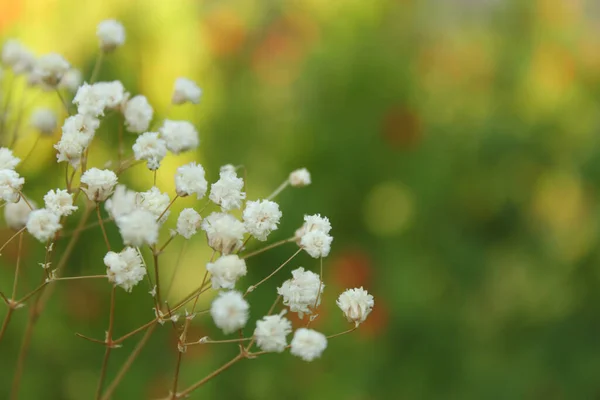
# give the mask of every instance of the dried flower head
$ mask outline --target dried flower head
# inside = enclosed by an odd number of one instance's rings
[[[290,311],[297,312],[299,317],[303,319],[303,314],[312,314],[312,308],[319,305],[321,300],[321,295],[325,286],[321,281],[318,274],[309,271],[305,271],[302,266],[292,272],[292,278],[285,281],[277,290],[278,294],[283,297],[283,304],[289,307]]]
[[[175,175],[176,193],[181,197],[190,196],[188,195],[196,194],[197,199],[203,198],[207,190],[207,182],[205,178],[205,172],[203,167],[195,162],[191,162],[178,168]]]
[[[116,217],[116,223],[124,242],[124,244],[139,247],[143,245],[153,245],[158,241],[159,225],[154,214],[146,210],[136,209],[130,213]]]
[[[361,286],[361,288],[348,289],[341,294],[337,300],[336,303],[342,311],[349,322],[354,322],[357,326],[364,321],[371,312],[374,305],[374,298],[365,290]]]
[[[132,212],[136,209],[136,205],[137,193],[128,189],[123,185],[117,185],[113,194],[105,203],[105,208],[109,215],[114,219]]]
[[[206,269],[211,275],[212,289],[233,289],[237,280],[241,277],[246,275],[247,271],[245,260],[239,258],[237,255],[223,255],[213,263],[208,263]]]
[[[161,138],[157,132],[146,132],[139,136],[132,148],[134,153],[135,160],[143,160],[147,161],[147,167],[151,170],[156,170],[160,167],[160,163],[167,153],[166,142]]]
[[[261,241],[267,240],[267,236],[273,231],[277,229],[282,214],[277,203],[267,200],[260,200],[258,201],[247,201],[243,214],[243,218],[246,230],[249,233],[257,239]]]
[[[179,121],[165,120],[160,130],[161,137],[166,141],[167,148],[173,153],[176,154],[197,148],[199,144],[199,140],[198,133],[192,124],[187,121]]]
[[[19,230],[26,226],[31,209],[30,206],[34,209],[36,209],[36,205],[31,199],[26,199],[27,201],[22,197],[15,203],[6,203],[4,207],[4,215],[6,223],[11,229],[15,230]]]
[[[170,213],[170,209],[165,212],[170,203],[169,195],[162,192],[155,186],[147,191],[138,193],[137,195],[136,202],[137,208],[145,210],[150,212],[157,218],[162,215],[159,222],[165,222]]]
[[[29,233],[41,242],[46,242],[54,236],[63,226],[59,223],[59,216],[51,211],[44,209],[38,209],[40,210],[35,210],[30,213],[28,219],[26,226]]]
[[[14,156],[12,151],[5,147],[0,147],[0,169],[7,169],[14,170],[21,160],[17,157]]]
[[[104,201],[111,196],[118,181],[116,174],[110,170],[101,170],[97,168],[92,168],[84,172],[81,178],[81,182],[87,186],[82,189],[88,198],[89,199],[96,202],[100,202]]]
[[[225,255],[229,254],[241,248],[245,231],[244,224],[230,214],[213,212],[202,221],[202,228],[206,233],[208,241],[208,245],[213,249]]]
[[[227,292],[220,292],[218,297],[212,302],[210,310],[211,315],[216,326],[222,330],[226,335],[244,327],[248,321],[249,315],[249,305],[240,293],[236,291],[229,291]]]
[[[110,52],[123,45],[125,41],[125,29],[121,23],[113,19],[109,19],[103,21],[98,24],[97,29],[97,36],[100,42],[100,48],[105,52]]]
[[[177,222],[177,233],[184,237],[184,238],[189,239],[196,234],[197,230],[200,226],[202,218],[198,212],[191,208],[184,208],[179,215]]]
[[[172,104],[178,105],[188,102],[195,104],[199,103],[202,91],[195,82],[189,79],[180,77],[176,79],[174,86],[174,90],[172,98]]]
[[[24,179],[18,173],[11,169],[0,169],[0,198],[5,201],[14,203],[18,201],[20,196],[19,193],[24,183]]]
[[[242,202],[246,197],[246,193],[242,191],[244,183],[242,178],[237,177],[235,170],[227,166],[220,169],[220,179],[211,185],[210,200],[221,207],[223,211],[228,211],[234,209],[240,209]]]
[[[45,84],[51,87],[56,87],[70,68],[70,64],[60,55],[55,53],[50,53],[41,57],[36,61],[35,66],[36,73],[38,74],[41,81]]]
[[[289,320],[280,315],[269,315],[271,316],[266,316],[256,322],[256,328],[254,332],[254,337],[259,348],[264,351],[282,353],[287,345],[287,341],[286,336],[292,332],[292,325]]]
[[[57,189],[55,190],[51,190],[44,196],[45,208],[50,211],[60,216],[67,216],[71,214],[79,208],[73,205],[73,195],[66,190]]]
[[[300,328],[295,331],[294,336],[291,342],[291,354],[299,357],[308,362],[320,357],[327,346],[327,337],[321,333],[311,329],[304,328]]]
[[[121,287],[129,293],[135,285],[144,279],[146,272],[141,256],[135,248],[127,247],[119,253],[117,253],[110,251],[104,256],[104,263],[107,267],[107,273],[109,282]]]
[[[155,112],[145,96],[141,95],[137,95],[127,101],[123,107],[123,115],[124,115],[127,128],[130,132],[141,133],[147,130],[153,117],[153,112]]]
[[[302,168],[294,171],[290,174],[289,179],[291,186],[296,187],[303,187],[311,184],[311,176],[309,172],[306,168]]]
[[[32,114],[30,119],[30,123],[32,127],[39,131],[43,134],[50,135],[54,132],[57,126],[57,117],[54,111],[50,109],[44,108],[37,108]]]

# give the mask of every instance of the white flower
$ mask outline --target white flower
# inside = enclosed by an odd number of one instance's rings
[[[97,168],[92,168],[84,172],[80,180],[80,181],[88,187],[82,189],[88,198],[93,201],[100,202],[106,200],[112,194],[117,183],[117,176],[112,170],[101,170]]]
[[[77,114],[66,119],[62,128],[62,135],[60,141],[53,146],[57,151],[57,162],[67,161],[76,168],[79,164],[83,153],[91,142],[99,125],[99,120],[93,117]]]
[[[327,234],[331,231],[331,225],[327,217],[321,217],[319,213],[314,215],[305,215],[304,219],[305,221],[305,228],[307,232],[314,231],[321,231]]]
[[[292,332],[292,325],[289,320],[279,315],[272,315],[266,316],[263,319],[256,322],[256,327],[254,334],[258,346],[261,350],[271,352],[283,352],[287,344],[286,336]]]
[[[230,291],[228,292],[220,292],[218,297],[213,301],[210,309],[211,315],[216,326],[222,330],[226,335],[244,327],[248,321],[249,313],[249,304],[244,300],[242,295],[236,291]]]
[[[135,210],[130,213],[120,216],[116,218],[116,223],[125,244],[137,247],[144,245],[144,244],[151,245],[155,244],[158,240],[159,225],[154,214],[145,210]]]
[[[153,109],[144,95],[137,95],[127,101],[123,108],[123,112],[127,128],[130,132],[141,133],[147,130],[153,117]]]
[[[130,213],[136,209],[136,203],[137,193],[128,189],[125,185],[117,185],[113,195],[105,201],[105,208],[109,215],[114,219]]]
[[[206,233],[209,246],[215,250],[225,255],[233,252],[241,248],[245,231],[243,223],[238,220],[230,214],[213,212],[202,221],[202,228]]]
[[[189,195],[196,194],[197,199],[201,199],[205,194],[207,190],[207,182],[205,178],[205,172],[203,167],[195,162],[190,163],[179,167],[176,172],[175,176],[176,192],[181,198]]]
[[[37,108],[32,114],[30,119],[30,123],[33,127],[41,132],[41,133],[51,135],[57,127],[57,119],[56,114],[52,110],[45,108]]]
[[[289,179],[290,184],[294,187],[301,187],[306,186],[311,184],[311,176],[309,172],[306,168],[302,168],[294,171],[290,174]]]
[[[24,178],[20,177],[18,173],[11,169],[0,169],[0,198],[7,202],[16,203],[19,199],[19,193],[24,183]]]
[[[246,230],[249,233],[257,239],[261,241],[265,241],[271,232],[277,229],[282,214],[277,203],[267,200],[262,200],[258,201],[247,201],[243,214],[243,218]]]
[[[308,362],[320,357],[327,346],[327,337],[321,333],[311,329],[304,328],[300,328],[295,331],[294,336],[291,342],[291,354],[299,357]]]
[[[114,284],[120,286],[128,292],[130,292],[135,285],[144,279],[146,272],[141,256],[135,248],[127,247],[119,253],[117,253],[110,251],[104,256],[104,263],[107,267],[108,281]]]
[[[79,87],[72,102],[78,106],[78,113],[95,117],[102,116],[106,108],[114,109],[120,106],[126,97],[124,87],[120,81],[115,81],[111,82],[99,82],[92,85],[85,83]]]
[[[28,232],[41,242],[46,242],[56,234],[56,232],[62,228],[62,226],[59,222],[59,216],[51,211],[44,209],[35,210],[30,213],[26,226]]]
[[[82,74],[78,69],[72,68],[65,73],[59,84],[59,88],[63,88],[67,90],[72,93],[76,93],[78,89],[82,82]]]
[[[52,87],[56,87],[66,72],[70,69],[70,65],[61,55],[54,53],[50,53],[40,57],[35,64],[35,69],[40,78],[43,83]]]
[[[327,257],[331,249],[331,244],[333,240],[333,237],[319,230],[316,230],[305,233],[300,240],[300,245],[311,257],[316,258]]]
[[[168,194],[160,192],[160,191],[157,187],[153,187],[147,191],[138,193],[137,195],[136,202],[137,207],[150,212],[157,218],[163,214],[159,222],[164,222],[170,214],[170,210],[165,211],[171,202]]]
[[[223,211],[241,208],[242,200],[246,198],[246,193],[242,191],[244,184],[243,179],[237,177],[236,171],[229,168],[222,168],[220,172],[220,179],[211,185],[211,189],[209,198],[216,204],[220,205]]]
[[[349,322],[354,322],[357,326],[364,321],[371,312],[374,305],[374,298],[365,290],[361,286],[361,288],[348,289],[341,294],[337,300],[336,303],[342,311]]]
[[[109,19],[103,21],[98,24],[96,34],[100,41],[100,45],[101,49],[105,52],[109,52],[123,45],[125,41],[125,29],[121,23],[113,19]]]
[[[36,206],[35,203],[28,199],[29,204],[21,197],[18,202],[14,203],[6,203],[4,207],[4,215],[7,225],[11,228],[15,230],[19,230],[26,226],[30,212],[32,211],[29,206],[30,204],[35,210]]]
[[[45,208],[50,211],[60,216],[67,216],[73,214],[71,213],[79,208],[77,206],[73,206],[73,199],[72,194],[65,190],[58,189],[55,191],[51,190],[44,196]]]
[[[105,82],[98,82],[93,85],[94,89],[93,89],[99,97],[100,97],[106,108],[113,109],[120,107],[123,102],[126,98],[126,94],[125,90],[121,81],[115,80],[117,81]]]
[[[154,171],[160,167],[160,163],[167,153],[166,143],[163,139],[159,138],[159,134],[156,132],[146,132],[139,136],[133,146],[134,155],[136,160],[143,160],[147,161],[147,168]]]
[[[283,304],[289,307],[292,312],[297,312],[301,319],[305,313],[312,314],[311,308],[319,305],[321,300],[321,295],[325,286],[320,280],[319,275],[310,271],[305,271],[302,266],[292,272],[292,278],[285,281],[277,290],[279,295],[283,296]]]
[[[212,289],[233,289],[237,280],[241,277],[246,275],[247,271],[245,260],[239,258],[237,255],[223,255],[213,263],[208,263],[206,268],[211,274]]]
[[[166,142],[168,149],[175,154],[194,149],[198,147],[199,143],[199,139],[197,131],[191,123],[187,121],[179,121],[165,120],[162,127],[160,129],[161,136]]]
[[[84,115],[96,117],[100,116],[104,114],[105,103],[95,89],[95,85],[90,85],[84,82],[83,85],[79,86],[73,100],[73,104],[77,104],[78,113]]]
[[[198,105],[202,91],[195,82],[189,79],[185,78],[177,78],[174,85],[174,90],[172,98],[172,104],[179,105],[188,102]]]
[[[14,170],[21,160],[17,157],[14,156],[11,150],[5,147],[0,147],[0,169],[9,169]]]
[[[10,39],[5,42],[2,51],[2,63],[11,68],[16,75],[27,73],[33,69],[35,62],[35,56],[24,46],[18,41],[14,39]]]
[[[198,212],[191,208],[186,208],[180,212],[177,222],[177,233],[184,237],[184,238],[189,239],[196,233],[202,219]]]

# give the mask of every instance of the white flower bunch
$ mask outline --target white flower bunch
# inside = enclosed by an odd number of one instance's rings
[[[283,213],[275,199],[286,187],[301,188],[311,184],[311,174],[304,168],[293,170],[269,196],[251,198],[238,168],[226,163],[218,171],[189,160],[194,154],[186,154],[187,161],[179,164],[174,173],[165,173],[164,158],[195,150],[201,142],[193,122],[166,119],[153,122],[154,110],[145,94],[131,95],[119,80],[95,82],[103,59],[125,44],[126,30],[120,22],[111,19],[100,22],[96,31],[101,51],[93,73],[85,82],[79,69],[72,67],[60,54],[52,53],[38,58],[14,38],[5,42],[1,56],[3,67],[12,70],[13,79],[24,79],[24,86],[58,92],[56,107],[64,107],[64,112],[55,112],[53,107],[34,109],[28,124],[49,141],[59,125],[62,135],[52,145],[56,155],[55,171],[48,166],[48,188],[40,192],[26,185],[19,169],[30,159],[31,150],[20,160],[9,147],[0,147],[0,195],[6,226],[14,232],[8,240],[19,240],[17,265],[34,262],[43,265],[42,285],[21,297],[3,297],[9,308],[9,314],[33,300],[45,303],[47,296],[41,296],[48,285],[61,285],[60,280],[102,279],[111,291],[108,331],[98,333],[102,339],[91,339],[106,346],[106,357],[127,338],[146,329],[148,333],[168,321],[176,326],[180,334],[176,349],[183,353],[189,345],[215,342],[235,344],[240,350],[234,362],[268,353],[281,353],[289,349],[291,354],[309,362],[321,357],[331,337],[351,332],[366,320],[374,305],[374,297],[361,287],[344,291],[335,302],[354,329],[328,336],[309,327],[318,315],[325,287],[323,280],[323,259],[330,254],[333,238],[329,219],[318,214],[306,215],[303,224],[292,237],[268,244],[263,242],[278,234]],[[163,254],[180,245],[180,256],[186,249],[187,242],[196,249],[203,246],[211,256],[194,261],[200,273],[187,277],[197,287],[190,293],[170,294],[171,281],[165,285],[165,272],[179,278],[174,260],[164,262]],[[144,296],[148,302],[150,322],[119,338],[114,337],[114,316],[121,300],[115,294],[119,287],[132,296]],[[278,280],[277,289],[270,292],[275,301],[267,314],[250,323],[252,294],[268,280]],[[205,314],[212,319],[219,335],[235,334],[235,339],[213,340],[206,337],[193,342],[188,341],[189,327],[195,317]],[[194,81],[179,77],[174,83],[171,104],[198,104],[203,93]],[[277,247],[286,246],[295,247],[292,255],[279,265],[253,263],[253,257]],[[23,236],[31,236],[44,245],[44,258],[34,260],[36,252],[22,251]],[[210,290],[216,295],[205,312],[196,311],[199,297]],[[68,268],[71,253],[78,245],[85,250],[77,268]],[[116,114],[119,125],[118,136],[103,123],[106,116]],[[96,397],[109,398],[111,393],[102,393],[108,364],[104,362]],[[118,151],[95,152],[97,148],[113,139],[119,143]],[[124,129],[139,135],[128,149],[122,133]],[[251,285],[245,286],[251,268],[264,278]],[[197,385],[179,391],[176,384],[173,399],[185,398]],[[103,261],[95,251],[87,251],[98,241],[104,242]],[[295,329],[285,314],[296,312],[302,325]],[[308,268],[292,266],[296,256],[314,264]],[[6,130],[15,134],[8,143],[14,143],[19,137],[19,125]],[[126,184],[130,178],[125,172],[133,172],[135,189]],[[175,188],[161,188],[165,175]],[[61,277],[64,272],[82,271],[80,276]],[[144,185],[141,174],[146,174],[155,183]],[[85,230],[96,230],[96,235],[81,235]],[[9,327],[7,318],[0,336]],[[159,99],[150,99],[156,104],[165,104]],[[31,193],[46,193],[38,199]],[[6,110],[13,104],[0,104]],[[146,166],[134,170],[140,162]],[[184,299],[174,304],[173,298]],[[182,202],[191,204],[184,209]]]

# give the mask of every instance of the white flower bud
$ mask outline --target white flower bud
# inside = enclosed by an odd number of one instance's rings
[[[193,208],[187,208],[182,210],[178,218],[177,223],[177,233],[184,237],[184,238],[189,239],[195,234],[201,223],[202,218]]]
[[[153,109],[144,95],[137,95],[127,101],[123,107],[123,114],[127,128],[130,132],[141,133],[147,130],[153,117]]]
[[[254,337],[259,348],[264,351],[282,353],[287,345],[286,336],[292,332],[292,325],[289,320],[279,315],[264,316],[263,319],[256,322],[256,328],[254,332]]]
[[[30,213],[26,226],[28,232],[41,242],[46,242],[56,234],[56,232],[62,228],[62,226],[59,222],[59,216],[51,211],[44,209],[35,210]]]
[[[262,200],[258,201],[247,201],[243,214],[243,218],[246,230],[249,233],[257,239],[261,241],[265,241],[271,232],[277,229],[282,214],[277,203],[267,200]]]
[[[223,255],[213,263],[208,263],[206,269],[211,275],[212,289],[233,289],[237,280],[241,277],[246,275],[247,271],[245,260],[239,258],[237,255]]]
[[[121,23],[113,19],[109,19],[103,21],[98,24],[97,29],[97,36],[100,42],[100,48],[105,52],[110,52],[123,45],[125,41],[125,29]]]
[[[141,256],[135,248],[127,247],[119,253],[117,253],[110,251],[104,256],[104,262],[107,267],[107,273],[109,282],[122,287],[125,291],[130,292],[135,285],[144,279],[146,272]]]
[[[117,217],[116,222],[123,240],[125,244],[137,247],[144,245],[154,245],[158,240],[159,225],[154,214],[148,211],[139,209],[141,210],[135,210],[130,213]]]
[[[33,111],[30,120],[31,127],[32,126],[43,134],[50,135],[54,132],[57,126],[57,117],[54,111],[46,108],[39,108]]]
[[[303,169],[298,169],[292,172],[289,177],[289,181],[292,187],[301,187],[306,186],[311,184],[311,176],[309,172],[306,168],[301,168]]]
[[[243,224],[230,214],[224,213],[215,213],[211,214],[202,221],[202,228],[206,233],[208,241],[208,245],[213,249],[225,255],[229,254],[241,248],[245,231]]]
[[[246,193],[242,191],[244,184],[243,179],[237,177],[236,171],[229,168],[222,168],[220,172],[220,178],[217,182],[212,184],[209,199],[221,207],[223,211],[227,211],[240,208],[242,204],[242,200],[246,198]]]
[[[321,333],[311,329],[304,328],[300,328],[295,331],[294,336],[291,342],[291,354],[299,357],[308,362],[320,357],[327,346],[327,337]]]
[[[159,134],[156,132],[146,132],[139,136],[132,148],[134,152],[134,156],[136,160],[143,160],[147,161],[147,168],[154,171],[160,167],[160,163],[167,153],[166,143],[163,139],[159,138]]]
[[[249,305],[240,293],[236,291],[230,291],[228,292],[220,292],[219,295],[212,303],[210,311],[211,315],[216,326],[222,330],[226,335],[244,327],[248,321],[249,315]]]
[[[189,79],[185,78],[177,78],[174,85],[174,90],[172,98],[172,104],[177,105],[183,104],[189,102],[194,104],[198,104],[202,93],[202,90],[197,86],[195,82]]]
[[[59,189],[55,190],[51,190],[44,196],[45,208],[50,211],[60,216],[67,216],[73,214],[71,213],[79,208],[77,206],[73,206],[73,195],[66,190],[62,190]]]
[[[175,175],[176,192],[181,198],[189,195],[196,194],[197,199],[203,198],[207,190],[207,182],[205,178],[205,172],[203,167],[195,162],[191,162],[178,168]]]
[[[198,133],[192,124],[187,121],[179,121],[165,120],[162,127],[159,129],[162,138],[166,141],[167,148],[173,153],[176,154],[197,148],[199,144],[199,140]]]
[[[305,271],[302,266],[292,272],[292,278],[285,281],[277,290],[278,294],[283,297],[283,304],[289,307],[291,312],[297,312],[299,317],[302,318],[304,314],[312,314],[312,308],[319,305],[321,300],[321,295],[325,286],[321,281],[318,275],[310,271]]]
[[[111,196],[118,181],[116,174],[112,171],[108,170],[102,170],[95,168],[91,168],[83,174],[80,181],[88,187],[82,189],[88,198],[89,199],[96,202],[100,202],[104,201]]]
[[[372,310],[374,303],[374,298],[365,290],[362,288],[348,289],[341,294],[337,300],[336,303],[342,311],[349,322],[353,322],[357,325],[365,321],[365,320]]]

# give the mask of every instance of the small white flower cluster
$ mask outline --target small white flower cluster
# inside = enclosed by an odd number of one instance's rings
[[[44,208],[38,209],[36,203],[23,194],[24,180],[15,169],[22,161],[8,148],[0,147],[0,197],[4,203],[5,222],[12,230],[25,231],[47,246],[47,254],[51,251],[54,241],[63,236],[61,231],[66,220],[85,209],[74,234],[86,228],[86,219],[94,208],[108,249],[103,259],[107,275],[95,275],[129,292],[148,276],[141,248],[150,248],[158,269],[158,258],[168,244],[180,237],[190,241],[201,229],[213,253],[197,296],[211,288],[219,291],[208,310],[215,325],[226,335],[243,330],[250,320],[250,306],[247,296],[300,253],[306,252],[310,257],[318,259],[322,271],[324,257],[330,255],[332,240],[330,219],[319,214],[304,215],[304,222],[292,238],[277,242],[249,254],[245,252],[246,243],[265,242],[279,228],[283,214],[274,198],[286,187],[304,187],[311,184],[311,174],[304,168],[294,170],[269,197],[247,200],[246,186],[236,167],[230,164],[220,167],[218,180],[209,182],[205,168],[194,161],[178,166],[173,178],[175,193],[167,193],[156,187],[156,173],[167,154],[177,155],[197,148],[200,143],[198,132],[191,122],[165,119],[152,125],[154,110],[144,95],[131,96],[119,80],[94,83],[97,67],[88,83],[82,83],[81,73],[75,69],[60,55],[53,53],[37,58],[18,41],[8,40],[2,50],[2,63],[16,75],[26,75],[28,84],[59,91],[65,89],[73,93],[72,103],[76,108],[63,103],[69,115],[62,123],[60,139],[54,145],[58,163],[66,162],[66,188],[49,189],[43,197]],[[264,352],[282,352],[289,348],[292,354],[306,361],[318,359],[327,347],[328,337],[308,327],[317,318],[325,286],[322,275],[298,266],[277,288],[277,300],[267,315],[257,320],[251,338],[247,349],[240,344],[241,355],[252,357],[251,346],[255,344]],[[91,166],[90,149],[104,116],[110,113],[117,113],[124,128],[138,135],[132,147],[123,150],[120,139],[117,167],[111,159],[100,168]],[[295,242],[298,246],[293,256],[263,279],[243,292],[239,290],[240,280],[248,274],[248,258],[277,246]],[[346,319],[357,327],[366,320],[374,305],[374,297],[361,287],[344,291],[335,302]],[[116,20],[104,20],[97,27],[100,51],[99,61],[124,44],[126,36],[124,26]],[[146,190],[134,191],[120,182],[122,172],[136,164],[133,159],[144,162],[149,170],[154,171],[155,184]],[[173,105],[198,104],[203,92],[192,80],[179,77],[175,82],[171,99]],[[30,116],[30,126],[42,135],[51,136],[59,125],[58,114],[48,108],[38,108]],[[189,206],[178,213],[176,223],[164,245],[158,246],[162,230],[164,236],[174,202],[181,197],[188,201],[209,200],[199,211]],[[163,308],[157,268],[155,282],[148,291],[153,296],[156,322],[177,321],[178,315]],[[104,224],[115,223],[121,238],[120,252],[113,251]],[[306,325],[294,330],[287,312],[296,313],[301,321],[308,316]],[[271,313],[281,299],[284,309],[275,314]],[[196,314],[186,311],[185,333],[188,323]],[[100,202],[111,218],[102,220]],[[53,270],[45,283],[56,280]],[[187,344],[180,342],[177,347],[183,352]],[[47,269],[51,263],[46,260],[42,265]]]

